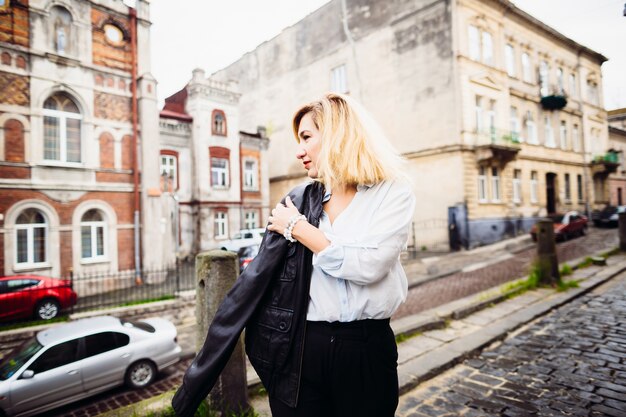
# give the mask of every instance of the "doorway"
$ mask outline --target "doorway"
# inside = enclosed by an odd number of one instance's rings
[[[546,208],[548,214],[552,214],[556,212],[556,173],[546,173]]]

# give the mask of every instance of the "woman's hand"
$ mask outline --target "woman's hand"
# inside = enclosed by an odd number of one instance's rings
[[[300,214],[288,195],[285,200],[285,205],[278,203],[275,208],[271,210],[271,215],[268,220],[269,220],[268,230],[276,232],[283,235],[285,230],[293,216]]]

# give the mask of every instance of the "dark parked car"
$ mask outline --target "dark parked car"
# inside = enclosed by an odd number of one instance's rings
[[[63,310],[76,304],[77,296],[73,290],[70,281],[41,276],[29,275],[17,276],[0,277],[0,320],[7,320],[29,318],[48,320],[54,318]]]
[[[595,210],[591,213],[591,217],[595,227],[618,227],[618,214],[622,212],[626,211],[626,206],[616,206],[606,205],[603,209],[599,210]]]
[[[240,268],[240,272],[242,272],[254,258],[258,254],[260,245],[248,245],[250,246],[245,246],[239,249],[237,253],[239,258]]]
[[[554,234],[556,240],[566,240],[572,237],[585,235],[588,225],[588,221],[587,217],[575,211],[571,211],[564,214],[552,214],[548,216],[553,222]],[[537,227],[535,224],[531,230],[531,236],[534,242],[537,240]]]

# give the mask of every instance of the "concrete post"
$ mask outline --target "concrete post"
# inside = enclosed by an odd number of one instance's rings
[[[217,250],[198,254],[196,258],[196,316],[197,322],[196,351],[199,351],[205,340],[208,328],[213,319],[220,304],[234,284],[239,272],[237,255],[233,252]],[[247,391],[246,364],[242,336],[238,342],[230,359],[209,395],[209,401],[211,408],[221,411],[225,416],[228,411],[241,412],[249,409]]]
[[[626,212],[622,212],[618,214],[619,236],[619,242],[620,250],[622,251],[626,251]]]
[[[537,260],[536,264],[539,269],[539,284],[544,285],[555,286],[560,280],[560,274],[558,266],[558,262],[556,253],[555,234],[554,236],[553,221],[550,219],[542,219],[537,222]]]

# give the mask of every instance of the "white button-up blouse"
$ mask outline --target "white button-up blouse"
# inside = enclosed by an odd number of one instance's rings
[[[407,297],[407,279],[399,259],[400,252],[406,247],[410,224],[414,214],[415,200],[410,185],[396,181],[385,181],[372,186],[358,186],[356,194],[348,206],[337,216],[332,224],[324,211],[318,226],[332,244],[313,257],[313,268],[307,321],[346,322],[365,319],[378,319],[389,318]],[[324,201],[331,197],[328,191]]]

